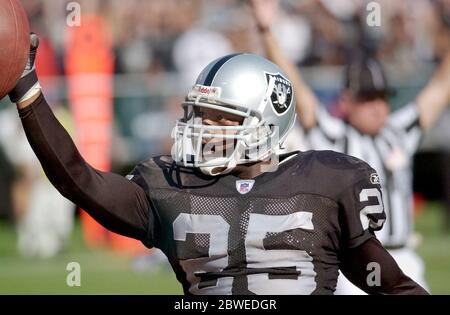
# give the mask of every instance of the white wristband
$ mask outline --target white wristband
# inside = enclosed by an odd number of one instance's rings
[[[39,82],[36,82],[30,89],[17,103],[21,103],[26,101],[30,99],[37,94],[41,90],[41,86],[40,86]]]

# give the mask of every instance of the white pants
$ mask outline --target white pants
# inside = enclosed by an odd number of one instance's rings
[[[404,273],[428,291],[429,291],[428,287],[425,280],[424,273],[425,269],[424,267],[424,263],[420,256],[418,256],[412,248],[405,247],[400,249],[390,250],[388,251],[397,263]],[[366,293],[354,285],[340,272],[338,279],[335,295],[365,295]]]
[[[29,205],[25,214],[18,224],[18,247],[19,251],[23,256],[32,257],[40,257],[44,258],[53,256],[63,249],[72,230],[73,225],[74,207],[72,203],[65,198],[49,183],[47,179],[41,178],[33,183],[29,198]]]

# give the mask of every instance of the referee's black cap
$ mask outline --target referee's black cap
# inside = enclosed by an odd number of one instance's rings
[[[387,98],[395,93],[390,87],[389,87],[383,67],[376,58],[365,56],[357,59],[347,66],[346,66],[344,74],[345,78],[345,88],[349,90],[352,95],[359,98],[372,98],[380,97]]]

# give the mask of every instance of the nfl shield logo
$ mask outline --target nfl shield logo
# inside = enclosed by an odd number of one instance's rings
[[[236,187],[237,191],[241,194],[245,194],[249,192],[252,188],[254,184],[255,180],[237,180],[236,183]]]

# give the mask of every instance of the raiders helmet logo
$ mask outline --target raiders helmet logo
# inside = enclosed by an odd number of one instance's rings
[[[292,87],[290,81],[279,73],[273,74],[275,73],[269,73],[265,72],[267,81],[270,89],[270,82],[273,77],[274,83],[272,92],[270,96],[272,106],[275,111],[279,116],[286,112],[291,105],[292,101]]]

